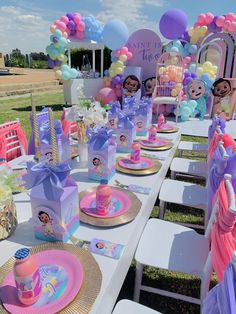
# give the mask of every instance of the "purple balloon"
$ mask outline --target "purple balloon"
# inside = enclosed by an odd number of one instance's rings
[[[55,67],[55,64],[53,60],[49,58],[48,61],[48,67],[52,69]]]
[[[188,85],[191,81],[192,83],[193,78],[192,77],[189,77],[185,78],[183,82],[185,84],[183,85]]]
[[[54,36],[53,37],[53,43],[58,43],[59,40],[58,37]]]
[[[66,16],[67,16],[69,20],[73,20],[73,14],[71,13],[67,13]]]
[[[70,30],[75,30],[76,26],[75,28],[75,24],[73,20],[70,20],[67,26]]]
[[[197,78],[197,74],[193,72],[192,71],[191,76],[194,80],[195,79]]]
[[[76,34],[76,30],[74,29],[70,31],[70,35],[73,36]]]
[[[191,77],[191,72],[188,71],[184,73],[185,78],[190,77]]]
[[[60,66],[62,62],[59,60],[55,60],[54,62],[55,66]]]
[[[170,9],[162,15],[159,25],[160,31],[161,33],[165,38],[173,40],[179,38],[183,35],[187,28],[188,22],[187,16],[185,12],[179,9]]]

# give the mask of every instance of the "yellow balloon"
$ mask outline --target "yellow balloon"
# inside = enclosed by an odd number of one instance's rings
[[[198,77],[201,77],[204,72],[202,67],[198,67],[197,69],[197,73]]]
[[[212,66],[212,63],[208,61],[207,61],[203,63],[203,70],[207,72],[210,70],[211,70]]]
[[[57,58],[59,61],[64,61],[64,55],[63,54],[59,54]]]
[[[122,74],[123,72],[123,68],[121,67],[117,67],[116,70],[116,74]]]
[[[61,70],[58,70],[55,72],[56,78],[61,79],[62,75],[62,74]]]
[[[178,91],[175,89],[174,88],[171,92],[171,96],[174,97],[176,97],[178,95]]]
[[[164,67],[160,67],[159,70],[159,75],[160,75],[164,74],[165,70],[165,68]]]
[[[117,62],[116,60],[115,67],[115,68],[119,67],[123,67],[124,65],[124,63],[122,61],[118,60]]]
[[[120,61],[125,62],[127,61],[127,56],[125,55],[120,55],[119,58]]]
[[[212,71],[216,74],[218,70],[218,67],[217,66],[213,66],[212,69]]]
[[[208,29],[209,28],[205,25],[201,27],[201,33],[204,35],[207,33]]]
[[[188,33],[191,38],[194,34],[194,30],[195,31],[193,27],[191,27],[188,32]]]
[[[173,57],[171,58],[171,62],[173,65],[177,65],[179,60],[178,61],[178,57]]]

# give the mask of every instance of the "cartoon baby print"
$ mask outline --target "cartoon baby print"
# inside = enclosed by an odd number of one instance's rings
[[[212,93],[215,98],[214,99],[213,110],[213,114],[217,114],[223,117],[228,121],[231,117],[234,107],[236,97],[236,89],[232,88],[230,80],[225,79],[223,78],[219,78],[213,83],[212,88]]]
[[[124,96],[134,96],[136,92],[140,89],[141,85],[138,78],[134,75],[130,75],[128,76],[127,76],[123,83],[124,92]]]
[[[127,138],[123,133],[120,137],[120,145],[123,146],[127,146]]]
[[[49,214],[44,211],[40,211],[38,214],[38,216],[39,220],[43,223],[42,225],[44,229],[44,234],[47,235],[53,236],[54,234],[52,221],[54,220],[50,218]]]
[[[96,157],[94,158],[93,159],[94,170],[98,173],[102,173],[102,163],[100,159]]]
[[[143,83],[144,88],[145,92],[145,96],[150,97],[152,97],[152,95],[157,84],[157,82],[156,77],[149,77],[151,78],[147,78]]]
[[[142,122],[141,120],[137,122],[136,125],[138,130],[142,129],[143,127],[143,120]]]
[[[187,94],[190,100],[195,100],[197,103],[197,105],[194,111],[194,116],[198,115],[200,120],[204,120],[204,119],[206,112],[206,107],[207,89],[205,84],[202,80],[198,79],[196,79],[189,83],[189,84],[187,87]]]

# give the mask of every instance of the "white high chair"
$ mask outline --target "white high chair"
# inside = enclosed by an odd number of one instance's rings
[[[216,201],[204,236],[198,233],[194,230],[175,223],[165,221],[158,219],[150,219],[147,224],[140,239],[135,255],[136,265],[136,271],[134,297],[134,301],[139,302],[140,290],[159,294],[160,295],[174,298],[201,305],[209,289],[212,271],[212,264],[210,248],[210,243],[211,229],[215,219],[219,206]],[[148,266],[196,276],[201,278],[200,299],[160,289],[147,286],[142,284],[142,275],[144,266]],[[229,210],[236,215],[235,196],[231,181],[231,176],[226,174],[225,180],[229,203]],[[222,201],[218,199],[220,203]]]
[[[182,85],[184,69],[184,64],[183,60],[181,56],[176,54],[177,55],[172,56],[171,54],[166,52],[161,55],[157,62],[156,71],[156,85],[153,92],[152,98],[153,104],[157,104],[157,117],[158,115],[159,109],[159,105],[162,104],[171,104],[176,106],[176,124],[178,121],[178,116],[179,108],[181,101],[181,97]],[[160,69],[164,69],[164,71],[168,69],[168,67],[172,67],[173,72],[175,72],[179,79],[179,84],[181,84],[181,88],[174,94],[173,93],[174,88],[175,90],[175,86],[169,87],[171,86],[167,86],[162,82],[160,82]],[[172,63],[172,59],[173,57],[177,59],[177,60],[176,64]]]

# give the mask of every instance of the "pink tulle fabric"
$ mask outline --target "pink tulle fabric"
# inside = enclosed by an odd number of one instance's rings
[[[236,229],[235,225],[236,221],[236,215],[235,215],[229,211],[229,204],[225,182],[223,179],[216,193],[215,197],[213,201],[213,205],[219,206],[218,211],[216,215],[216,220],[213,224],[211,234],[211,251],[212,255],[213,267],[217,275],[218,281],[222,281],[227,266],[231,259],[233,253],[236,248]]]
[[[78,132],[78,128],[76,123],[74,122],[68,121],[66,118],[66,111],[64,108],[61,119],[62,127],[63,130],[66,135],[70,135],[70,134]]]
[[[27,139],[25,133],[21,127],[20,123],[18,122],[3,128],[0,127],[0,158],[4,158],[7,162],[21,156],[21,150],[19,149],[12,150],[11,152],[7,152],[7,147],[8,149],[19,146],[18,142],[7,146],[6,145],[17,140],[15,138],[11,139],[7,138],[12,135],[17,135],[18,139],[24,150],[25,154],[29,153],[28,152],[28,148]]]
[[[219,142],[221,139],[221,135],[220,135],[215,131],[213,136],[210,142],[208,150],[208,160],[211,160],[213,158],[214,154],[215,151],[217,147]]]

